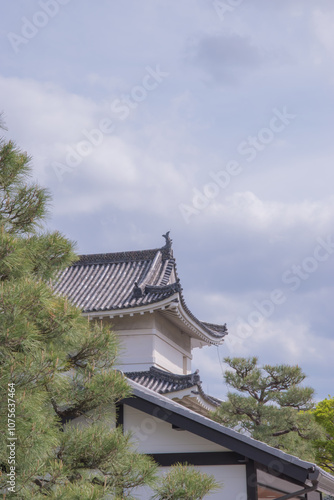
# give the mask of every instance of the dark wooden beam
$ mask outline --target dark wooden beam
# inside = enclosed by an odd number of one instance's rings
[[[247,490],[247,500],[258,500],[258,491],[257,478],[256,467],[254,461],[250,460],[246,463],[246,468]]]
[[[199,453],[190,452],[188,453],[165,453],[149,454],[160,466],[170,466],[176,463],[186,463],[190,465],[198,466],[221,465],[244,465],[246,461],[245,457],[233,452],[197,452]]]

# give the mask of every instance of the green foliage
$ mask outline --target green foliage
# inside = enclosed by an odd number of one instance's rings
[[[29,156],[17,148],[13,142],[5,142],[1,139],[0,148],[0,224],[9,234],[26,234],[36,229],[36,226],[40,225],[45,218],[47,203],[50,199],[49,193],[34,183],[27,184],[31,173]]]
[[[213,414],[213,418],[224,425],[247,433],[256,439],[263,441],[272,446],[305,459],[314,460],[314,453],[310,442],[316,436],[322,436],[321,428],[314,422],[314,418],[308,411],[313,408],[313,388],[299,386],[306,377],[299,366],[280,365],[274,366],[265,365],[261,368],[257,365],[258,359],[254,358],[226,358],[225,362],[233,369],[226,371],[225,378],[226,383],[238,392],[229,392],[227,401]]]
[[[314,445],[316,453],[316,463],[323,468],[333,474],[334,472],[334,397],[330,397],[318,403],[313,413],[317,422],[322,426],[325,432],[325,435],[323,439],[317,439],[314,441]]]
[[[176,464],[170,468],[164,477],[160,479],[160,483],[154,489],[156,493],[152,498],[158,500],[200,500],[209,493],[222,488],[222,485],[216,482],[213,476],[202,473],[198,470],[185,464]]]
[[[131,447],[128,436],[113,428],[116,402],[130,394],[130,389],[123,375],[112,368],[118,352],[118,344],[110,329],[94,322],[89,322],[66,298],[53,294],[52,283],[56,276],[76,258],[73,244],[59,233],[42,231],[42,224],[47,214],[47,207],[50,197],[46,191],[35,184],[29,184],[30,172],[29,158],[12,143],[1,140],[0,145],[0,423],[0,490],[6,487],[9,472],[7,415],[8,383],[15,383],[15,421],[16,481],[15,496],[9,495],[18,499],[61,498],[68,499],[101,499],[109,492],[113,498],[129,498],[132,489],[142,484],[151,484],[157,467],[150,458],[136,453]]]

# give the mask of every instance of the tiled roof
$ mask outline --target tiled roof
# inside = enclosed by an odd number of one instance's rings
[[[138,383],[143,386],[160,394],[169,394],[181,391],[181,390],[193,388],[192,393],[195,394],[199,394],[206,402],[215,407],[219,407],[222,401],[206,394],[203,390],[198,370],[194,373],[186,375],[173,374],[152,366],[148,371],[131,372],[125,373],[126,377]]]
[[[62,273],[55,287],[57,291],[68,296],[73,302],[85,312],[100,311],[125,308],[152,303],[167,297],[175,292],[169,285],[171,272],[173,268],[173,259],[163,260],[160,250],[152,251],[114,253],[95,255],[84,255],[76,262]],[[155,287],[154,289],[146,289],[146,283]]]
[[[186,305],[178,277],[168,232],[165,236],[166,244],[162,248],[138,251],[86,255],[82,255],[76,262],[61,273],[54,284],[54,290],[66,296],[85,313],[105,312],[143,307],[158,303],[174,296],[174,301],[181,304],[183,310],[189,320],[195,323],[205,335],[209,335],[212,341],[220,341],[227,333],[226,325],[217,325],[201,322],[193,315]]]

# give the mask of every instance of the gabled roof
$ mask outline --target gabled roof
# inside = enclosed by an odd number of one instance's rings
[[[269,467],[274,475],[287,477],[307,486],[314,484],[319,491],[332,495],[334,494],[334,477],[313,463],[307,462],[231,429],[226,427],[179,404],[129,379],[134,397],[125,398],[122,403],[142,411],[162,420],[231,450],[251,460],[264,467]],[[157,411],[158,407],[162,411]]]
[[[148,371],[126,372],[125,375],[126,377],[155,392],[162,394],[186,407],[206,416],[220,405],[222,401],[207,394],[203,391],[198,369],[195,373],[185,375],[173,374],[155,367],[151,367]]]
[[[94,315],[98,313],[114,315],[127,313],[143,312],[154,309],[161,309],[170,317],[171,321],[182,324],[184,330],[194,337],[203,340],[207,343],[220,344],[227,333],[226,325],[217,325],[199,321],[192,313],[187,306],[182,291],[180,281],[177,275],[176,265],[168,232],[164,237],[167,243],[161,248],[148,250],[112,253],[85,255],[80,256],[79,260],[62,272],[54,284],[55,291],[65,295],[86,314]]]

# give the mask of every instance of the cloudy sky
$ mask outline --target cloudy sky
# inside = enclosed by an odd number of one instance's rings
[[[317,400],[334,394],[334,303],[334,195],[333,190],[334,126],[334,4],[332,0],[141,0],[98,0],[20,0],[2,3],[0,26],[1,43],[0,96],[8,131],[5,137],[12,138],[33,157],[34,177],[53,193],[53,207],[49,225],[76,241],[78,253],[97,253],[162,247],[162,234],[170,229],[180,277],[189,307],[200,319],[229,325],[229,340],[222,346],[195,351],[193,369],[199,368],[205,389],[219,398],[227,392],[222,380],[223,356],[259,356],[260,363],[298,363],[308,375],[307,383],[315,388]]]

